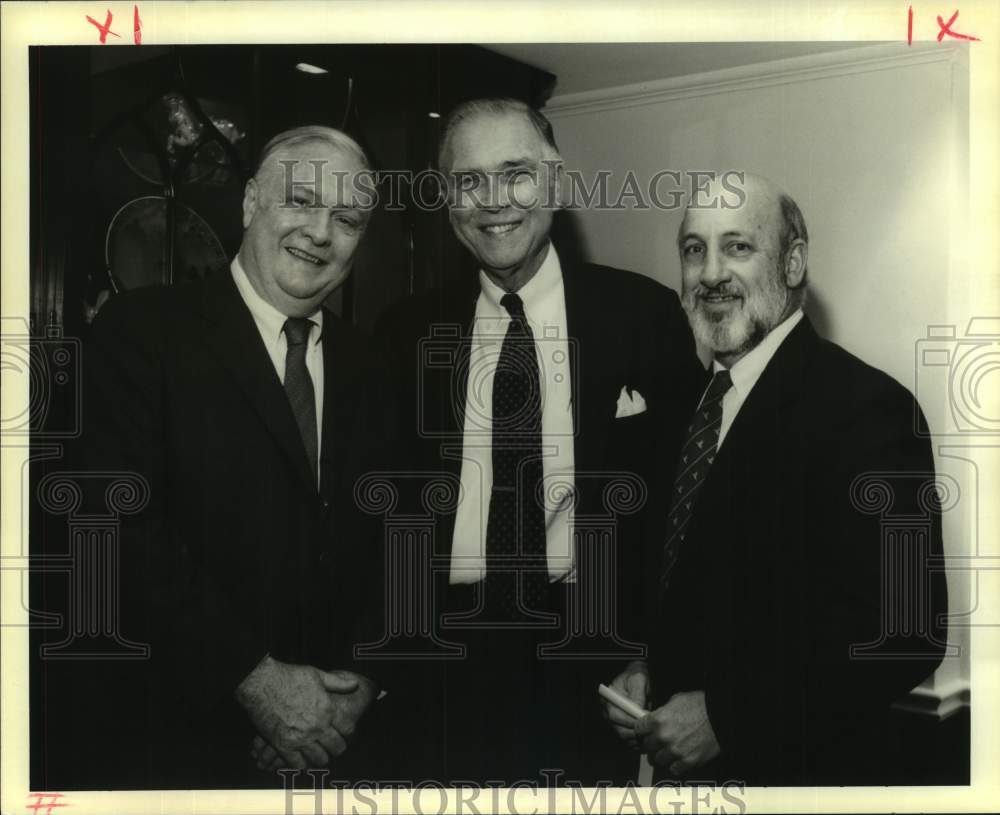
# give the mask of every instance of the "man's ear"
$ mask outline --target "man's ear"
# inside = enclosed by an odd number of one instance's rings
[[[244,229],[248,228],[259,205],[259,188],[255,178],[250,178],[246,184],[242,206],[243,210],[242,224]]]
[[[786,253],[784,264],[784,274],[786,286],[791,289],[798,288],[804,281],[807,266],[808,254],[808,245],[802,239],[796,239]]]

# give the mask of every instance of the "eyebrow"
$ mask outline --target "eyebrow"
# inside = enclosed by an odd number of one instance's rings
[[[328,204],[324,202],[311,193],[307,196],[311,205],[317,208],[321,208],[335,213],[339,212],[350,213],[358,212],[362,213],[369,212],[373,207],[368,207],[364,206],[359,203],[334,203]],[[281,202],[285,202],[284,198]]]
[[[532,157],[524,157],[522,158],[509,159],[501,164],[502,169],[527,165],[532,165],[536,163],[536,160]]]
[[[353,203],[347,204],[333,204],[326,207],[333,212],[358,213],[368,212],[373,208],[362,206],[360,203]]]
[[[289,197],[293,198],[297,196],[305,197],[316,201],[316,194],[312,189],[305,185],[301,186],[296,185],[291,191],[291,195]]]
[[[697,240],[705,243],[705,239],[698,234],[693,232],[688,232],[679,236],[677,240],[677,244],[682,244],[688,240]],[[748,240],[752,237],[747,233],[740,230],[728,230],[721,234],[722,238],[737,237],[744,238]]]
[[[469,167],[455,166],[449,171],[454,174],[471,173],[487,174],[508,169],[526,166],[536,166],[537,162],[535,158],[528,156],[518,158],[508,159],[504,161],[495,169],[484,169],[480,167]]]

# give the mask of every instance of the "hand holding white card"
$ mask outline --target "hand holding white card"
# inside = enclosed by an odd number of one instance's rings
[[[646,711],[629,699],[611,688],[603,684],[599,684],[598,690],[600,696],[626,713],[638,719],[645,715]],[[648,756],[643,755],[640,760],[637,781],[640,786],[651,786],[653,782],[653,768]]]
[[[623,711],[637,719],[641,718],[646,712],[634,702],[606,685],[600,684],[598,688],[599,694],[605,699]]]

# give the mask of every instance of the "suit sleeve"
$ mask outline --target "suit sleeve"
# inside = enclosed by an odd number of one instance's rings
[[[396,474],[415,469],[413,445],[409,432],[413,424],[413,386],[405,366],[411,345],[407,339],[407,332],[399,330],[400,306],[395,306],[376,323],[372,338],[372,361],[366,383],[368,404],[361,417],[365,429],[357,431],[372,441],[364,452],[362,465],[357,472],[358,479],[374,473],[389,481],[398,492],[399,508],[418,504],[406,489],[417,489],[412,479],[396,478]],[[358,602],[359,612],[354,621],[350,647],[342,658],[346,667],[371,679],[382,689],[396,697],[412,681],[413,663],[386,655],[358,654],[358,645],[375,646],[386,637],[389,629],[388,608],[394,599],[388,596],[386,521],[384,514],[365,509],[360,490],[355,490],[355,508],[364,544],[359,550],[364,554],[353,573],[365,575],[365,592]]]
[[[345,667],[372,680],[382,689],[389,690],[394,684],[394,678],[385,660],[373,659],[358,653],[358,647],[379,643],[386,630],[385,526],[383,517],[366,510],[365,496],[361,494],[364,480],[368,477],[392,471],[399,455],[399,443],[396,414],[397,406],[386,370],[385,353],[380,351],[372,353],[364,386],[365,396],[354,432],[357,438],[369,440],[367,444],[357,445],[358,457],[349,479],[356,542],[350,562],[343,571],[350,576],[350,584],[342,589],[352,597],[350,605],[353,612],[350,634],[334,668]]]
[[[672,480],[685,426],[689,422],[706,383],[706,374],[696,353],[694,339],[677,293],[655,283],[648,291],[637,293],[634,305],[644,304],[645,319],[638,333],[639,343],[637,355],[640,360],[639,391],[652,395],[652,437],[641,440],[640,474],[647,486],[647,506],[638,516],[620,521],[623,550],[621,560],[623,586],[642,586],[642,591],[626,591],[622,604],[622,629],[627,640],[650,644],[660,634],[660,624],[655,613],[659,606],[658,581],[649,578],[660,573],[663,540],[644,541],[643,513],[656,513],[662,510],[655,505],[656,485],[663,480]]]
[[[108,302],[95,322],[85,361],[83,460],[88,471],[128,471],[136,474],[148,484],[150,501],[140,514],[123,517],[120,530],[123,597],[122,620],[127,634],[130,625],[139,625],[151,644],[153,667],[173,684],[178,698],[208,707],[228,697],[267,652],[261,627],[252,625],[253,615],[237,613],[247,605],[229,595],[233,580],[221,580],[208,569],[194,567],[183,531],[184,519],[171,516],[178,511],[171,505],[171,474],[168,462],[169,431],[166,406],[170,398],[164,385],[163,354],[165,311],[162,301],[125,297]]]

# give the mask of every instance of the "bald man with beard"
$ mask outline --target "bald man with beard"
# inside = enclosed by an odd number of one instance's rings
[[[942,554],[939,506],[925,497],[936,476],[930,443],[913,432],[918,409],[911,394],[892,378],[817,335],[803,309],[807,287],[808,232],[795,200],[764,178],[745,175],[744,200],[735,209],[710,205],[721,200],[715,186],[688,207],[678,237],[683,279],[683,304],[698,343],[712,352],[712,379],[689,426],[676,470],[662,470],[649,505],[664,509],[648,515],[646,542],[662,564],[647,585],[649,661],[632,663],[612,684],[649,712],[637,720],[610,705],[605,712],[621,738],[650,756],[660,778],[739,781],[752,785],[898,783],[886,761],[891,752],[890,704],[931,674],[943,658],[945,633],[939,620],[946,608],[945,578],[928,563]],[[866,505],[860,489],[871,482],[892,497],[892,515],[924,520],[926,535],[883,541],[882,515]],[[900,591],[884,596],[888,584]]]

